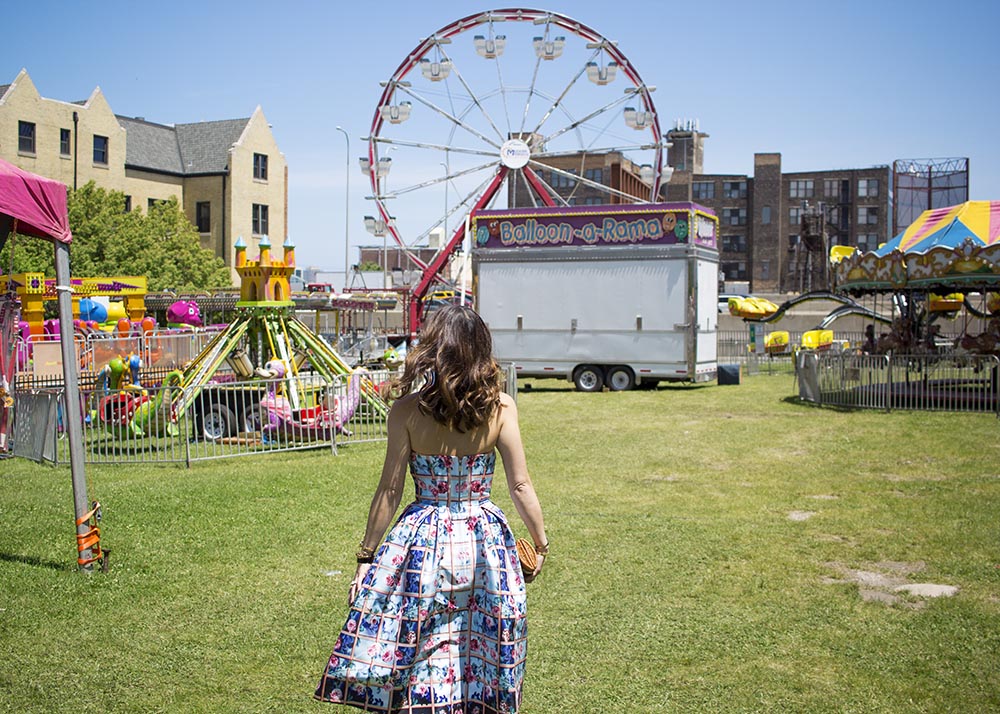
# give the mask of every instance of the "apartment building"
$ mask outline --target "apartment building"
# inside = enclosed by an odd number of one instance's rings
[[[747,282],[754,292],[798,292],[807,286],[814,289],[822,286],[804,280],[802,274],[811,250],[813,265],[834,245],[847,245],[870,251],[891,237],[890,191],[891,171],[889,165],[847,169],[833,169],[783,173],[780,153],[755,153],[753,175],[729,174],[707,174],[702,172],[703,142],[708,135],[690,128],[669,132],[668,162],[677,167],[663,191],[666,201],[693,201],[713,209],[720,218],[720,267],[726,282]]]
[[[200,236],[201,247],[214,251],[229,267],[235,265],[235,239],[243,237],[253,255],[259,240],[268,234],[272,245],[281,245],[287,236],[287,166],[260,106],[247,118],[180,124],[161,124],[115,114],[98,86],[85,101],[67,101],[42,98],[27,72],[22,69],[11,84],[0,85],[0,156],[19,167],[62,182],[73,189],[92,180],[99,186],[125,194],[124,210],[146,210],[155,203],[175,196]]]

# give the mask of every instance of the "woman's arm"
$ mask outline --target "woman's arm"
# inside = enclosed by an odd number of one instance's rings
[[[504,466],[510,495],[519,515],[527,528],[537,549],[547,550],[548,541],[546,536],[542,511],[528,472],[518,421],[516,405],[509,396],[503,395],[501,399],[500,431],[497,444]],[[544,558],[538,557],[538,566],[532,576],[539,572]]]
[[[371,503],[365,533],[360,545],[361,550],[373,551],[377,548],[399,505],[405,483],[406,468],[410,453],[410,441],[407,425],[407,419],[410,409],[408,401],[404,398],[396,402],[390,410],[387,422],[387,441],[386,454],[381,477]],[[353,602],[371,563],[359,563],[348,593],[349,602]]]
[[[387,422],[387,448],[381,478],[371,503],[365,534],[361,544],[363,548],[373,549],[377,548],[399,505],[405,483],[406,469],[410,453],[410,440],[406,422],[409,414],[409,400],[399,400],[391,408]]]

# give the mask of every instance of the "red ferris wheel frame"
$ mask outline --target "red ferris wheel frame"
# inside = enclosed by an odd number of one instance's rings
[[[588,26],[562,14],[535,9],[507,8],[476,13],[446,25],[420,42],[404,59],[386,82],[375,109],[368,138],[369,177],[379,216],[395,243],[403,250],[407,248],[379,194],[379,177],[377,169],[377,140],[385,121],[381,108],[390,103],[397,88],[404,79],[437,44],[476,27],[497,21],[531,22],[535,24],[550,24],[572,33],[590,43],[600,43],[602,48],[635,87],[643,107],[653,118],[649,127],[652,133],[655,152],[652,196],[658,195],[660,189],[663,146],[663,136],[659,126],[658,117],[649,89],[631,63],[616,45]],[[423,309],[423,299],[452,254],[462,242],[466,228],[460,224],[450,239],[430,263],[424,263],[414,256],[409,256],[423,271],[420,280],[410,293],[408,320],[410,334],[415,333],[420,327]],[[493,200],[509,173],[507,166],[500,165],[469,213],[485,207]],[[554,205],[554,201],[531,166],[523,166],[522,171],[529,185],[545,205]]]

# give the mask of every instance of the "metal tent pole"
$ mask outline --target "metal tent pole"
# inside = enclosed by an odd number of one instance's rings
[[[79,522],[90,509],[87,491],[84,457],[82,421],[79,417],[79,382],[77,356],[75,352],[72,307],[72,292],[69,261],[69,246],[56,240],[54,251],[61,351],[64,377],[64,426],[69,440],[70,460],[74,501],[75,520]],[[92,557],[92,549],[88,548],[78,552],[78,559],[86,561]],[[90,528],[85,522],[76,526],[77,536],[86,534]],[[81,571],[89,573],[93,571],[93,563],[79,565]]]

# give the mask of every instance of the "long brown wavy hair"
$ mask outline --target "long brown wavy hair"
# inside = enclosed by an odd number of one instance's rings
[[[399,397],[411,393],[418,382],[425,382],[419,392],[419,408],[422,413],[430,415],[439,423],[463,433],[485,424],[498,408],[501,390],[502,372],[492,353],[492,338],[488,328],[476,311],[464,306],[450,305],[437,310],[422,330],[419,343],[410,349],[405,361],[403,374],[393,383],[392,396]]]

